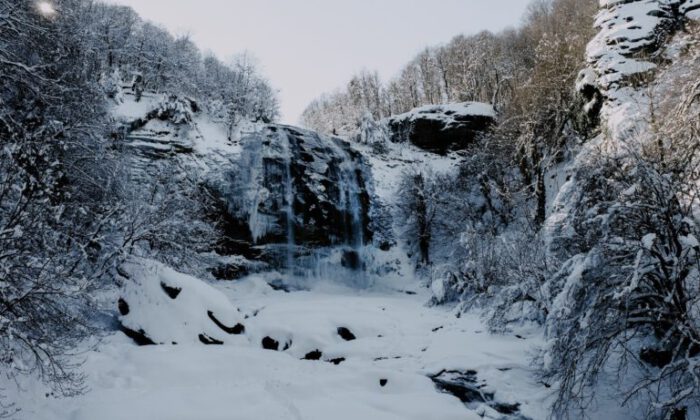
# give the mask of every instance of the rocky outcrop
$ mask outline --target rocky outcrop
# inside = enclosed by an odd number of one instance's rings
[[[233,240],[244,249],[246,244],[259,251],[259,258],[275,260],[279,266],[290,265],[289,258],[294,258],[305,249],[338,246],[356,249],[373,240],[369,220],[371,201],[371,176],[362,156],[347,143],[337,138],[322,136],[316,133],[282,125],[266,125],[256,132],[243,137],[241,143],[243,149],[240,158],[218,187],[223,200],[227,203],[232,225],[238,226],[238,230],[232,229]]]
[[[599,31],[587,47],[589,68],[581,72],[577,86],[579,91],[590,97],[592,92],[599,89],[609,101],[624,102],[636,85],[644,84],[645,78],[649,77],[666,58],[660,53],[671,35],[683,27],[688,20],[700,19],[700,0],[602,0],[595,24]]]
[[[468,102],[466,103],[423,106],[406,113],[390,117],[385,121],[389,131],[391,141],[398,143],[407,141],[425,150],[441,154],[445,154],[450,151],[461,150],[474,143],[480,136],[489,131],[496,121],[496,113],[491,105],[480,103]]]
[[[119,146],[130,149],[139,155],[151,159],[165,158],[180,153],[191,153],[194,149],[194,141],[198,136],[193,123],[193,114],[199,111],[197,103],[190,99],[182,98],[172,95],[160,101],[155,108],[140,117],[125,123],[119,136]]]

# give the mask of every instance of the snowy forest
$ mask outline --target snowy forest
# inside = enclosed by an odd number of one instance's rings
[[[700,0],[532,0],[518,26],[498,32],[469,30],[420,51],[393,77],[384,81],[369,63],[340,89],[323,94],[306,106],[298,127],[280,123],[280,96],[252,52],[224,59],[138,15],[133,9],[94,0],[0,0],[0,419],[515,419],[700,419],[700,4]]]

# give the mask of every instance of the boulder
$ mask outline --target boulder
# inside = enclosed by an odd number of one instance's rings
[[[409,142],[425,150],[440,154],[445,154],[451,151],[462,150],[475,142],[480,136],[489,131],[496,121],[496,113],[493,107],[488,104],[472,102],[440,105],[430,105],[417,108],[403,114],[392,116],[385,121],[389,130],[390,140],[395,143]]]
[[[244,319],[237,308],[233,305],[224,294],[197,278],[178,272],[155,261],[134,258],[119,268],[129,276],[123,287],[118,302],[120,329],[139,345],[173,343],[229,344],[241,340],[240,336],[245,334]]]

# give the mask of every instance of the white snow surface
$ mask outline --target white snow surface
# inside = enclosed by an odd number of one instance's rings
[[[412,120],[416,118],[429,118],[443,120],[449,123],[455,119],[455,117],[481,116],[495,118],[497,114],[492,105],[479,102],[466,102],[462,103],[456,103],[432,105],[427,105],[416,108],[408,112],[390,117],[393,120]]]
[[[455,397],[437,390],[428,376],[444,369],[474,370],[499,402],[520,403],[523,416],[544,420],[551,391],[535,381],[529,360],[543,339],[537,331],[520,331],[518,335],[489,335],[476,314],[466,314],[458,318],[449,309],[425,307],[427,289],[413,296],[384,288],[362,291],[333,287],[290,293],[274,290],[258,275],[231,283],[208,283],[176,272],[155,262],[141,260],[128,266],[134,284],[125,288],[126,297],[132,299],[128,322],[158,333],[160,339],[179,339],[179,345],[138,346],[119,332],[109,335],[94,349],[87,351],[84,367],[90,392],[78,397],[66,399],[44,395],[43,389],[34,383],[17,395],[21,419],[127,420],[152,419],[392,419],[467,419],[498,418],[488,406],[465,406]],[[245,322],[246,334],[234,337],[213,330],[205,312],[213,309],[222,322]],[[291,346],[285,351],[263,350],[259,341],[267,335]],[[200,331],[227,339],[224,345],[203,345],[195,341]],[[172,300],[160,288],[160,281],[183,290]],[[346,342],[337,333],[337,327],[347,327],[358,339]],[[301,360],[306,353],[320,349],[322,361]],[[345,358],[338,366],[327,359]],[[144,293],[134,296],[137,283]]]

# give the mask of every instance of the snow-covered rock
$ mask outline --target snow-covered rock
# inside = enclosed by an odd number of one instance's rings
[[[180,273],[162,264],[148,260],[138,260],[125,265],[122,269],[128,275],[119,301],[120,321],[122,330],[139,344],[184,344],[188,343],[221,344],[235,340],[245,331],[243,317],[239,312],[222,293],[196,278]]]
[[[150,100],[142,98],[142,103],[140,107],[138,102],[128,101],[116,108],[115,114],[119,117],[121,111],[126,113],[122,117],[123,125],[119,145],[132,149],[137,153],[148,158],[160,158],[179,153],[190,153],[194,151],[194,143],[200,136],[193,121],[194,113],[198,111],[198,106],[192,99],[169,96]],[[137,110],[141,111],[139,116],[132,115]]]
[[[626,93],[620,88],[657,69],[660,61],[658,52],[673,33],[683,26],[685,19],[700,19],[700,2],[696,0],[601,0],[600,7],[595,24],[599,31],[587,47],[587,54],[590,65],[597,75],[596,83],[605,93],[609,100],[624,102]],[[593,85],[588,71],[585,75],[585,83],[581,83],[578,88]]]
[[[390,117],[386,121],[390,134],[391,140],[398,143],[408,141],[417,146],[429,151],[444,154],[450,151],[463,149],[474,142],[480,135],[488,131],[496,120],[496,113],[493,107],[488,104],[473,102],[422,106],[406,113]]]

